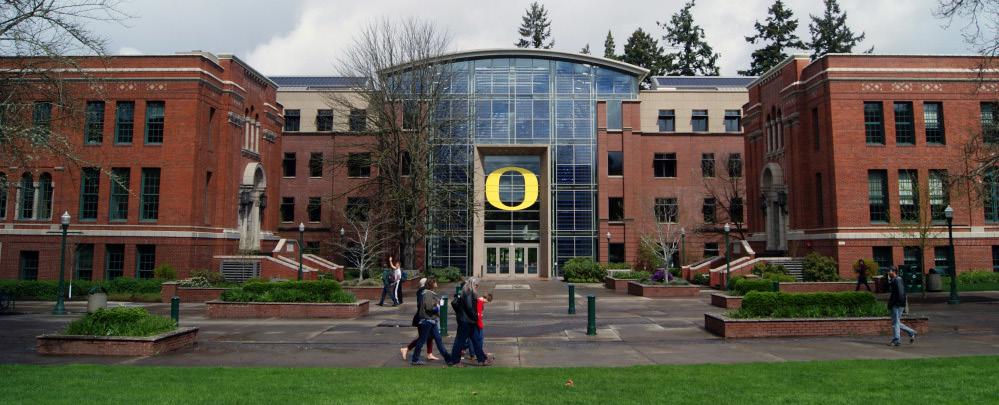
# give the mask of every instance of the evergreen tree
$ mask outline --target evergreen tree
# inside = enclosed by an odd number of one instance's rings
[[[609,30],[606,37],[604,45],[605,47],[604,54],[604,58],[611,59],[618,59],[618,56],[616,54],[616,45],[612,34],[610,30]]]
[[[805,45],[795,33],[799,23],[797,19],[793,17],[793,11],[785,7],[783,0],[776,0],[768,10],[769,14],[766,19],[766,25],[761,24],[758,20],[755,24],[756,35],[744,37],[749,44],[764,43],[765,45],[752,53],[752,61],[749,69],[737,72],[741,75],[752,76],[760,76],[779,63],[787,57],[786,49],[805,49]]]
[[[588,55],[591,54],[590,47],[588,43],[580,50],[581,55],[582,54]]]
[[[695,4],[695,0],[690,0],[681,10],[672,16],[669,24],[657,22],[658,25],[666,30],[663,40],[667,47],[675,51],[666,54],[667,60],[671,62],[667,68],[668,75],[718,75],[717,60],[719,56],[704,40],[705,36],[703,29],[694,23],[691,11]]]
[[[656,39],[639,27],[628,39],[624,47],[624,53],[619,59],[623,62],[642,67],[650,71],[642,87],[648,87],[651,83],[652,76],[659,76],[664,74],[664,68],[667,64],[663,54],[663,49],[658,43]]]
[[[841,10],[837,0],[824,0],[825,10],[822,18],[810,14],[811,22],[808,27],[811,34],[811,41],[808,45],[812,52],[811,58],[815,59],[829,53],[851,53],[854,47],[866,37],[864,31],[857,35],[846,25],[847,14]],[[873,48],[866,52],[872,52]]]
[[[522,18],[522,23],[518,31],[522,38],[517,41],[515,45],[520,48],[537,48],[548,49],[552,48],[554,44],[553,40],[546,42],[551,36],[551,32],[550,28],[551,22],[548,17],[547,11],[544,6],[537,2],[533,2]]]

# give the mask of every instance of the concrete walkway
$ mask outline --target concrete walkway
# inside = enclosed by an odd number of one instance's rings
[[[924,301],[911,295],[911,313],[930,317],[930,332],[913,344],[891,349],[885,336],[820,338],[723,340],[703,330],[703,313],[722,311],[708,304],[710,291],[703,290],[700,297],[687,299],[649,299],[611,292],[600,285],[576,285],[577,315],[567,315],[566,284],[554,281],[516,282],[484,282],[483,291],[493,291],[496,299],[486,310],[486,350],[495,354],[497,365],[532,367],[575,366],[619,366],[657,364],[757,362],[840,359],[907,358],[977,355],[999,355],[999,292],[963,293],[961,305],[946,305],[944,295],[934,295]],[[17,308],[22,314],[0,316],[0,363],[77,363],[227,366],[407,367],[398,350],[416,336],[416,329],[409,326],[415,307],[413,297],[398,308],[372,306],[370,316],[353,320],[216,320],[204,318],[204,304],[182,304],[181,324],[200,327],[199,341],[195,347],[155,357],[111,358],[78,356],[66,357],[38,356],[34,351],[35,335],[58,331],[85,310],[83,302],[68,303],[72,316],[50,316],[52,302],[19,302]],[[589,293],[597,296],[597,337],[586,336],[586,297]],[[127,304],[147,306],[152,312],[167,315],[168,304]],[[446,343],[449,349],[454,333],[453,314]],[[453,287],[445,286],[442,291],[454,291]]]

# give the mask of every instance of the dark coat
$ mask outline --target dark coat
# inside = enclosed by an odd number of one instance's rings
[[[889,295],[888,304],[888,308],[903,307],[906,305],[906,294],[904,285],[901,278],[897,276],[893,279],[889,281],[889,287],[890,291]]]
[[[477,324],[478,320],[478,316],[476,304],[478,298],[476,294],[472,293],[467,294],[462,294],[459,298],[461,305],[457,306],[461,309],[456,311],[456,319],[461,322]]]

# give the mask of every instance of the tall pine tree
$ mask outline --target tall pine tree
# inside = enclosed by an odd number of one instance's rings
[[[544,6],[537,2],[533,2],[522,18],[522,23],[518,31],[521,37],[515,44],[518,48],[537,48],[548,49],[552,48],[554,44],[553,40],[546,42],[551,36],[551,32],[550,28],[551,22],[548,17],[548,13]]]
[[[605,46],[604,53],[604,58],[611,59],[618,59],[618,56],[616,54],[616,46],[615,41],[612,34],[610,30],[609,30],[606,37],[604,45]]]
[[[807,45],[812,51],[811,59],[815,59],[829,53],[851,53],[854,47],[866,37],[864,31],[855,36],[853,32],[846,24],[847,13],[841,11],[837,0],[824,0],[825,8],[823,16],[819,17],[810,14],[811,22],[808,27],[811,34],[811,42]],[[873,48],[866,52],[872,52]]]
[[[659,76],[664,74],[664,68],[667,64],[663,54],[663,48],[659,45],[657,40],[639,27],[628,39],[624,47],[624,53],[619,59],[623,62],[642,67],[650,71],[642,85],[647,88],[651,82],[652,76]]]
[[[755,24],[756,35],[744,37],[746,41],[751,44],[761,43],[766,44],[752,53],[752,61],[749,69],[737,72],[741,75],[752,76],[760,76],[779,63],[787,57],[786,49],[807,49],[795,32],[799,23],[797,19],[793,17],[793,11],[785,7],[783,1],[776,0],[769,9],[765,26],[758,21]]]
[[[695,0],[690,0],[681,10],[672,16],[669,24],[658,22],[656,23],[667,31],[663,38],[667,47],[675,51],[666,54],[667,60],[671,62],[667,68],[668,75],[718,75],[719,70],[717,66],[718,54],[713,51],[712,47],[705,42],[704,30],[694,23],[691,11],[695,4]]]

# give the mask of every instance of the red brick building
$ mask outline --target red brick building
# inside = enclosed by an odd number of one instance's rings
[[[948,243],[943,211],[948,204],[952,206],[957,269],[995,269],[999,261],[999,218],[985,209],[986,204],[972,194],[949,187],[948,174],[962,173],[962,149],[971,137],[981,136],[983,123],[990,123],[995,108],[997,75],[990,71],[979,77],[980,57],[917,55],[834,55],[811,60],[806,56],[791,57],[749,85],[749,101],[745,106],[747,211],[751,234],[749,239],[758,252],[802,256],[812,250],[832,257],[839,263],[841,276],[852,277],[851,264],[859,258],[873,258],[883,266],[900,265],[947,268]]]

